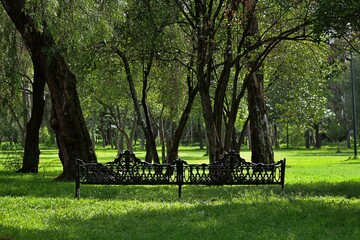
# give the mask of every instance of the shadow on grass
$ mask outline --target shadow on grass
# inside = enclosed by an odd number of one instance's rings
[[[339,153],[334,150],[333,152],[314,152],[310,150],[308,152],[306,151],[301,152],[297,155],[300,156],[304,156],[308,157],[309,156],[313,156],[315,161],[315,157],[320,156],[329,156],[327,157],[336,156],[343,156],[348,157],[352,154],[348,152],[339,152]]]
[[[57,182],[53,180],[59,175],[59,173],[45,174],[47,175],[39,174],[26,174],[3,171],[0,171],[0,196],[11,196],[18,197],[22,196],[45,197],[51,197],[58,198],[73,196],[75,191],[75,186],[73,182]]]
[[[81,190],[82,194],[81,198],[86,199],[109,199],[147,201],[170,201],[179,200],[177,194],[178,188],[176,185],[168,186],[135,186],[131,185],[123,186],[103,186],[83,185]],[[184,185],[182,193],[182,200],[199,200],[203,201],[210,200],[222,200],[227,201],[240,196],[245,196],[257,193],[263,196],[269,196],[273,195],[277,196],[281,196],[282,194],[280,186],[205,186],[201,185],[195,186],[190,186]],[[299,197],[303,196],[320,197],[340,197],[348,199],[355,198],[360,199],[360,182],[344,182],[334,183],[318,182],[320,183],[302,184],[288,184],[285,188],[285,197],[289,197],[294,196]]]
[[[75,194],[75,182],[54,182],[53,180],[57,175],[48,175],[16,174],[3,171],[0,171],[0,196],[26,196],[56,198],[74,198]],[[101,200],[108,199],[126,200],[149,201],[171,201],[178,200],[178,185],[157,185],[153,186],[125,185],[91,185],[81,184],[81,199],[97,199]],[[228,200],[234,196],[250,194],[253,192],[259,192],[263,195],[271,194],[280,195],[281,189],[280,185],[268,186],[261,185],[257,186],[224,186],[184,185],[182,192],[183,199],[193,199],[197,200],[218,199]],[[326,196],[352,198],[360,198],[360,182],[356,181],[335,182],[324,182],[285,184],[285,192],[287,196],[291,195],[298,196]]]
[[[360,198],[360,182],[355,182],[349,181],[347,182],[337,182],[335,183],[321,182],[305,184],[293,184],[285,186],[286,195],[307,196],[330,196],[335,197],[356,198]]]
[[[347,159],[343,161],[342,160],[341,164],[352,164],[359,165],[360,163],[360,159]]]
[[[132,201],[133,207],[121,201],[103,202],[93,204],[96,202],[86,200],[73,203],[72,209],[81,204],[86,205],[82,212],[76,210],[74,214],[49,216],[46,227],[39,230],[26,228],[3,226],[0,222],[0,237],[8,237],[8,239],[44,239],[45,235],[47,239],[359,239],[360,232],[357,226],[360,219],[360,210],[358,205],[344,202],[328,202],[313,198],[269,198],[258,194],[254,194],[249,197],[236,198],[231,201],[184,201],[164,203],[144,202]],[[193,190],[192,187],[187,190]]]

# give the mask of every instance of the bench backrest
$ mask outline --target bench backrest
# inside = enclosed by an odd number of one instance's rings
[[[176,160],[173,164],[153,164],[142,161],[129,151],[126,151],[117,157],[114,161],[102,164],[100,163],[85,163],[80,160],[77,161],[77,172],[80,183],[99,184],[204,184],[208,185],[221,184],[260,184],[264,183],[273,184],[282,184],[284,175],[285,165],[284,159],[274,164],[258,164],[245,161],[239,154],[232,151],[224,155],[224,157],[215,162],[208,164],[190,164],[180,159]]]

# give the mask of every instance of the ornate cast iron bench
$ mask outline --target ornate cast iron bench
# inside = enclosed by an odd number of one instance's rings
[[[281,185],[283,193],[284,189],[285,171],[286,159],[282,160],[274,164],[259,164],[247,162],[236,153],[231,151],[218,161],[208,164],[190,164],[180,159],[176,160],[173,164],[153,164],[142,161],[129,151],[126,151],[118,156],[114,161],[106,163],[86,163],[78,159],[76,161],[76,197],[80,199],[80,184],[87,184],[129,185],[178,185],[178,196],[181,197],[182,185],[261,185],[266,184]]]

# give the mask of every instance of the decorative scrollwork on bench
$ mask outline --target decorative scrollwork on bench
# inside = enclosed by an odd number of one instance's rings
[[[80,198],[80,184],[103,184],[126,185],[134,184],[143,185],[173,184],[179,187],[178,193],[180,198],[182,185],[188,184],[197,185],[195,184],[210,185],[241,185],[278,184],[282,186],[282,190],[284,190],[285,171],[285,159],[273,164],[266,164],[246,162],[239,154],[232,151],[224,155],[224,157],[215,162],[208,164],[190,164],[178,158],[173,164],[153,164],[142,161],[129,151],[126,151],[117,157],[114,161],[106,163],[86,163],[78,159],[76,161],[76,197]]]

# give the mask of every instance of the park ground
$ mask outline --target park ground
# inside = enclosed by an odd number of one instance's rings
[[[52,180],[60,174],[61,168],[55,148],[43,148],[38,174],[18,174],[9,169],[9,153],[5,151],[0,152],[0,240],[25,239],[360,239],[360,159],[353,159],[352,149],[343,149],[338,153],[336,147],[325,146],[321,149],[303,149],[275,150],[275,160],[287,158],[285,195],[281,195],[281,186],[184,186],[182,199],[177,198],[177,186],[82,186],[82,195],[80,200],[74,199],[75,187],[74,182],[56,182]],[[182,147],[179,154],[182,159],[194,163],[207,162],[207,156],[195,147]],[[99,161],[111,161],[116,155],[116,150],[99,148],[97,152]],[[250,152],[246,150],[240,154],[246,159],[250,160]],[[138,157],[143,158],[145,152],[135,151]]]

